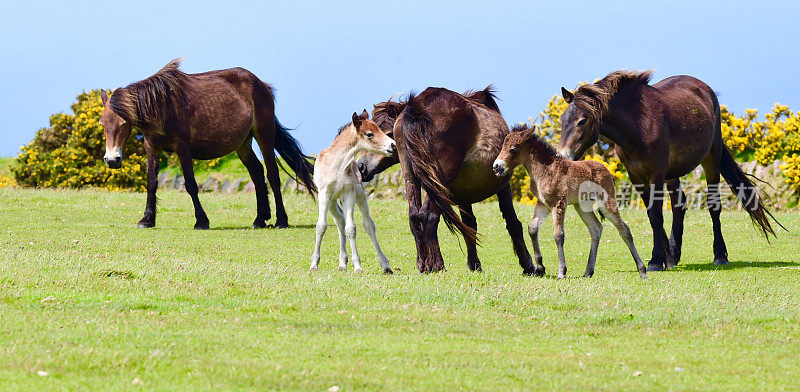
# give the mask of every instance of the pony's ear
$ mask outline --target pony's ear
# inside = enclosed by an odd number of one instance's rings
[[[105,106],[108,100],[108,95],[105,90],[106,89],[101,89],[101,91],[100,93],[102,105]]]
[[[571,103],[574,97],[574,94],[565,88],[561,86],[561,90],[562,96],[567,103]]]
[[[356,112],[353,112],[352,117],[352,122],[353,124],[356,128],[357,129],[361,126],[362,120]]]
[[[367,120],[369,119],[369,115],[365,108],[359,117],[363,120]]]

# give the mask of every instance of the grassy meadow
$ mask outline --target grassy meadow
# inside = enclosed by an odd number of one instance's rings
[[[371,205],[380,240],[396,275],[382,276],[372,248],[359,222],[358,240],[365,272],[337,271],[337,237],[333,225],[325,237],[320,271],[308,271],[315,233],[316,205],[308,196],[286,195],[291,229],[249,229],[256,210],[254,194],[202,194],[201,199],[211,220],[211,231],[194,231],[190,198],[183,192],[161,191],[156,229],[136,229],[144,203],[143,193],[22,189],[0,189],[0,391],[57,390],[342,390],[800,390],[800,261],[798,255],[800,216],[795,212],[776,215],[792,233],[783,232],[769,244],[754,230],[744,212],[724,212],[722,217],[732,264],[724,268],[711,265],[711,224],[706,211],[688,213],[683,260],[678,268],[639,279],[630,256],[612,226],[606,221],[595,278],[582,278],[590,237],[574,211],[568,217],[567,237],[568,279],[554,280],[557,258],[551,235],[541,236],[548,276],[541,278],[522,277],[496,204],[477,204],[483,274],[468,272],[464,245],[442,227],[441,236],[448,272],[423,276],[415,271],[415,250],[403,200],[374,200]],[[648,257],[652,235],[643,210],[624,212],[643,256]],[[518,204],[517,213],[526,224],[534,209]],[[552,232],[552,222],[542,230]]]

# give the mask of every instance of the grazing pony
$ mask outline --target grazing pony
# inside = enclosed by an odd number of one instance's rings
[[[509,176],[517,166],[523,165],[531,178],[530,189],[537,199],[534,216],[528,227],[534,250],[535,262],[541,266],[542,259],[537,232],[552,211],[555,228],[555,242],[557,246],[559,260],[558,279],[564,278],[567,270],[564,252],[564,220],[568,205],[572,205],[587,226],[591,236],[591,245],[584,277],[591,277],[594,272],[597,253],[603,228],[593,211],[594,203],[598,204],[600,214],[611,221],[628,247],[641,277],[646,277],[646,269],[635,247],[631,231],[620,216],[615,196],[615,187],[613,177],[607,168],[600,162],[587,160],[574,162],[557,154],[550,145],[535,134],[535,130],[520,124],[505,138],[502,149],[493,165],[493,170],[498,177]]]
[[[510,131],[496,104],[493,89],[489,86],[483,90],[461,94],[442,88],[429,88],[418,95],[411,94],[405,102],[387,102],[374,106],[373,119],[382,129],[390,129],[397,143],[398,154],[388,157],[367,154],[358,161],[363,180],[369,180],[377,173],[397,162],[401,163],[409,209],[409,222],[417,247],[417,266],[419,271],[425,273],[444,270],[444,261],[440,250],[437,230],[441,217],[452,232],[458,230],[465,239],[467,251],[467,263],[470,270],[482,271],[481,263],[477,254],[477,223],[471,205],[497,194],[501,212],[512,240],[513,247],[524,274],[543,275],[545,271],[542,265],[534,265],[524,241],[522,226],[515,213],[510,185],[507,180],[497,178],[492,171],[492,163],[500,151],[503,140]],[[460,216],[452,209],[452,203],[459,207]],[[427,194],[422,202],[422,188]]]
[[[581,86],[573,93],[562,87],[562,95],[569,105],[560,119],[562,130],[559,146],[561,154],[576,160],[603,135],[614,143],[617,155],[626,168],[647,207],[647,213],[652,227],[654,244],[648,270],[661,270],[674,267],[680,261],[686,199],[681,187],[679,178],[693,170],[699,164],[703,166],[708,186],[708,205],[713,224],[713,240],[714,265],[728,264],[727,249],[722,235],[720,219],[721,204],[719,192],[720,174],[727,180],[755,224],[759,226],[764,235],[775,234],[769,219],[771,215],[762,202],[758,191],[737,164],[722,139],[721,130],[720,107],[716,94],[709,86],[694,77],[683,75],[670,77],[649,86],[652,71],[638,72],[620,70],[613,72],[597,82]],[[670,197],[673,215],[672,234],[668,241],[664,230],[662,209],[665,183]]]
[[[318,196],[319,216],[316,226],[316,241],[311,263],[311,270],[318,270],[321,242],[327,227],[327,213],[331,211],[338,230],[340,247],[339,262],[339,269],[343,271],[347,270],[347,253],[345,235],[351,246],[351,257],[355,272],[361,272],[362,268],[356,245],[356,231],[354,221],[354,208],[356,203],[361,211],[363,224],[376,250],[380,264],[385,274],[393,274],[390,266],[377,241],[375,225],[370,215],[366,193],[358,170],[355,163],[356,156],[363,151],[385,155],[392,155],[396,153],[396,143],[389,137],[370,119],[365,109],[360,116],[353,112],[352,123],[343,126],[331,145],[320,153],[315,165],[314,181],[319,191]]]
[[[186,74],[179,69],[180,59],[172,61],[151,77],[114,90],[110,96],[103,90],[101,96],[104,109],[99,120],[105,131],[106,145],[105,161],[110,168],[121,168],[123,156],[121,152],[134,127],[139,129],[143,135],[147,160],[147,202],[143,217],[137,226],[144,228],[155,227],[159,162],[162,151],[175,152],[179,159],[185,180],[185,189],[192,199],[196,218],[195,229],[208,229],[209,221],[198,199],[198,186],[194,177],[192,159],[206,160],[221,157],[235,151],[247,169],[255,186],[257,205],[257,216],[253,223],[253,228],[263,228],[271,217],[264,168],[252,148],[252,140],[256,139],[266,163],[267,175],[275,197],[276,211],[275,227],[288,227],[288,220],[282,200],[278,167],[273,150],[277,150],[311,194],[316,190],[311,177],[313,167],[301,150],[298,143],[278,121],[274,112],[274,97],[272,88],[247,70],[240,68],[213,71],[197,74]]]

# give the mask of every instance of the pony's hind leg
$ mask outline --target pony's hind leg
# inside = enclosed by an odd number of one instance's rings
[[[681,188],[680,179],[674,179],[667,182],[667,190],[669,191],[673,216],[672,229],[671,235],[669,241],[669,252],[667,256],[666,268],[674,268],[679,262],[681,257],[681,251],[684,226],[684,219],[687,207],[686,202],[686,196]]]
[[[477,254],[477,243],[466,238],[467,256],[467,260],[468,268],[472,271],[482,272],[481,263]],[[477,221],[474,215],[471,203],[458,206],[461,210],[460,215],[463,222],[468,226],[477,232]]]
[[[341,197],[345,224],[345,235],[350,245],[351,251],[351,259],[355,272],[361,272],[362,270],[360,259],[357,249],[356,238],[356,229],[354,221],[354,212],[356,199],[354,191],[343,192]],[[340,264],[339,270],[345,271],[347,268],[346,264]]]
[[[718,161],[715,163],[711,153],[702,164],[706,175],[706,180],[708,189],[707,193],[707,203],[712,220],[714,240],[713,241],[714,265],[728,265],[727,249],[721,229],[720,217],[722,206],[720,191],[720,174]]]
[[[313,270],[317,270],[319,265],[322,239],[327,229],[327,215],[329,208],[330,210],[332,200],[326,189],[320,189],[318,200],[318,207],[319,213],[316,225],[316,236],[314,252],[313,251],[310,269]]]
[[[356,183],[354,186],[356,194],[356,201],[362,216],[362,222],[367,233],[371,240],[376,251],[379,263],[385,274],[392,274],[393,272],[387,258],[381,249],[377,239],[375,223],[371,217],[365,191],[363,187],[360,183]]]
[[[535,267],[525,243],[524,236],[522,229],[522,225],[517,216],[513,206],[513,201],[510,186],[506,184],[497,194],[499,203],[499,207],[506,224],[506,228],[512,240],[512,245],[521,266],[523,270],[523,274],[540,276],[544,276],[544,268],[540,262]]]
[[[600,211],[616,228],[620,236],[627,245],[636,265],[637,270],[642,278],[646,278],[646,268],[636,249],[631,231],[626,223],[621,218],[616,201],[614,198],[607,200],[604,205],[600,205]]]
[[[528,226],[529,235],[531,239],[534,251],[534,256],[537,270],[541,271],[539,275],[544,275],[545,269],[538,239],[538,234],[542,225],[550,214],[550,210],[540,201],[535,205],[534,216]]]
[[[236,151],[238,157],[247,169],[255,188],[257,204],[257,215],[253,223],[253,228],[266,228],[266,223],[271,217],[268,195],[268,189],[265,181],[264,172],[264,168],[252,148],[252,138],[248,138]]]
[[[591,238],[591,242],[589,256],[585,272],[584,277],[592,277],[594,272],[599,245],[602,234],[603,228],[593,211],[583,211],[580,206],[576,204],[575,209],[589,230]]]
[[[423,217],[423,235],[425,243],[427,258],[423,263],[423,268],[420,272],[437,272],[445,270],[444,262],[438,239],[438,226],[441,216],[434,206],[432,199],[427,195],[422,207],[421,213]]]
[[[263,155],[267,173],[267,179],[275,199],[276,217],[275,228],[288,228],[288,219],[282,199],[280,177],[274,149],[275,145],[275,126],[274,121],[259,121],[254,131],[255,138]]]

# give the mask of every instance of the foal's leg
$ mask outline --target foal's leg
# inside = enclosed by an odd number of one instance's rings
[[[253,223],[253,228],[262,228],[266,227],[266,223],[271,217],[268,195],[268,189],[265,181],[264,172],[264,168],[252,148],[252,138],[248,138],[236,152],[238,157],[247,169],[255,188],[257,204],[257,215]]]
[[[467,250],[467,260],[468,268],[472,271],[482,272],[481,263],[477,254],[477,242],[465,238]],[[473,212],[472,204],[464,204],[459,206],[461,210],[460,215],[463,222],[468,226],[477,232],[477,222]]]
[[[155,226],[157,197],[156,194],[158,187],[158,178],[160,150],[155,149],[145,138],[145,149],[147,156],[147,183],[146,187],[147,193],[147,197],[146,206],[143,217],[138,223],[138,228],[150,228]]]
[[[578,214],[586,225],[589,230],[591,238],[590,252],[585,272],[584,277],[592,277],[594,273],[598,249],[603,229],[602,225],[592,211],[583,211],[577,203],[574,207]]]
[[[669,240],[669,252],[667,256],[666,268],[673,268],[680,262],[681,254],[682,240],[684,225],[684,219],[687,207],[686,204],[686,196],[681,188],[680,179],[674,179],[667,182],[667,189],[670,194],[671,204],[673,216],[672,229],[671,236]]]
[[[550,214],[550,210],[540,201],[538,201],[535,207],[534,216],[528,226],[529,235],[530,235],[533,246],[536,265],[537,275],[542,276],[544,275],[545,269],[538,239],[538,235],[540,228]]]
[[[552,208],[555,229],[554,230],[554,240],[557,246],[559,261],[558,279],[563,279],[566,275],[567,269],[564,250],[565,233],[564,232],[564,223],[566,212],[566,206],[562,202]]]
[[[605,204],[599,206],[601,212],[616,228],[620,236],[627,245],[636,265],[637,270],[642,278],[646,278],[646,268],[636,249],[630,229],[622,219],[618,210],[618,207],[615,199],[611,198],[605,202]]]
[[[324,235],[327,229],[327,213],[331,206],[332,199],[326,189],[320,189],[318,196],[318,212],[319,210],[318,219],[316,225],[316,238],[314,251],[312,257],[310,268],[312,270],[317,270],[320,259],[321,249],[321,243]]]
[[[497,193],[500,209],[503,217],[506,223],[506,228],[512,240],[512,246],[518,258],[519,263],[523,270],[523,274],[542,276],[544,275],[544,269],[540,261],[535,268],[525,242],[521,223],[517,216],[513,206],[513,199],[510,186],[506,185]]]
[[[196,222],[194,226],[195,229],[209,229],[209,220],[200,203],[198,195],[198,186],[193,171],[193,164],[189,144],[184,141],[179,141],[176,146],[176,150],[181,166],[185,181],[185,189],[192,199],[194,207]]]
[[[344,266],[346,269],[347,261],[347,243],[345,235],[345,220],[343,212],[337,201],[333,201],[331,204],[330,211],[333,216],[335,224],[336,223],[339,242],[339,266]]]
[[[344,191],[341,197],[345,224],[345,234],[351,247],[351,259],[355,272],[361,272],[362,270],[360,259],[357,249],[356,238],[356,229],[354,221],[354,212],[356,200],[355,193],[352,191]],[[347,265],[340,264],[339,269],[343,271],[347,270]]]
[[[370,215],[369,208],[365,191],[363,187],[359,182],[354,184],[356,199],[356,201],[361,212],[363,225],[373,244],[376,250],[379,263],[383,269],[384,273],[388,274],[392,274],[393,272],[390,267],[389,262],[387,258],[382,251],[377,240],[375,224]]]
[[[728,265],[727,248],[721,230],[720,214],[722,207],[720,192],[720,180],[719,163],[714,163],[708,156],[703,163],[708,188],[707,203],[712,220],[714,240],[713,245],[714,259],[713,263],[716,265]]]

